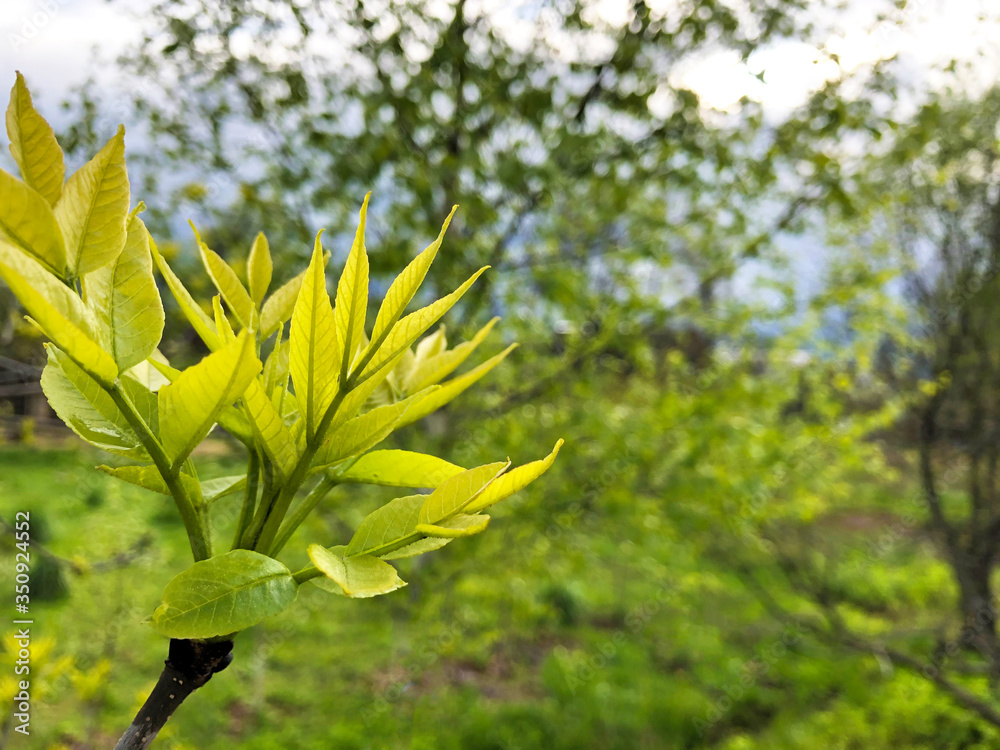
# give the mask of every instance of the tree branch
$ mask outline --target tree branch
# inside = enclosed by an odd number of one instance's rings
[[[153,690],[131,724],[117,744],[114,750],[146,750],[169,718],[189,695],[209,681],[212,675],[225,669],[231,663],[233,642],[229,640],[213,642],[196,640],[171,639],[168,658],[165,662],[165,666]]]

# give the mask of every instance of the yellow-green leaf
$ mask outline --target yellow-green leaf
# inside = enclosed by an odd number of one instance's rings
[[[374,336],[365,357],[372,355],[362,371],[363,376],[369,376],[377,372],[409,348],[418,337],[441,318],[466,292],[476,280],[489,267],[482,267],[455,291],[431,304],[401,319],[395,324],[381,343]]]
[[[391,434],[396,424],[415,401],[422,397],[421,393],[407,399],[371,410],[346,422],[341,426],[330,431],[322,446],[317,452],[314,465],[318,467],[327,466],[346,458],[363,452],[372,448]]]
[[[200,238],[195,230],[196,240],[202,261],[210,278],[221,294],[228,307],[243,328],[254,329],[255,306],[249,294],[234,271],[221,256],[209,248]]]
[[[353,354],[364,336],[364,330],[368,299],[369,265],[365,244],[365,230],[369,193],[365,197],[360,212],[359,223],[354,241],[338,283],[334,314],[342,359],[340,366],[340,376],[342,381],[346,379]]]
[[[294,469],[298,458],[293,437],[279,414],[258,381],[253,379],[244,394],[244,402],[251,426],[258,443],[262,445],[268,456],[282,478],[288,478]]]
[[[471,370],[444,383],[436,390],[431,392],[412,407],[399,422],[397,429],[401,428],[418,420],[437,410],[451,401],[478,381],[505,359],[517,345],[512,343],[508,348]]]
[[[153,354],[160,341],[164,325],[164,312],[153,274],[148,231],[138,215],[133,214],[128,223],[125,247],[115,260],[85,276],[83,282],[87,303],[97,321],[100,340],[121,370],[126,370],[143,362]]]
[[[158,393],[161,429],[161,440],[165,451],[175,466],[179,465],[208,434],[222,409],[234,403],[247,388],[260,369],[260,364],[254,353],[254,342],[247,332],[243,332],[236,340],[206,357],[199,363],[184,370],[174,382],[160,389]]]
[[[491,517],[487,515],[469,515],[461,513],[438,524],[417,524],[415,531],[430,537],[449,539],[470,536],[480,533],[486,529]]]
[[[405,393],[415,393],[430,385],[438,383],[461,365],[469,357],[488,335],[499,318],[494,318],[475,334],[471,340],[460,344],[451,350],[443,350],[436,347],[432,336],[420,342],[417,349],[416,361],[401,384]],[[430,345],[424,346],[430,340]]]
[[[269,338],[284,323],[292,317],[294,308],[305,277],[308,272],[307,269],[277,289],[263,304],[260,315],[261,323],[261,340]]]
[[[516,468],[502,475],[493,482],[463,510],[467,513],[477,513],[505,499],[525,487],[546,472],[553,464],[564,442],[561,438],[556,443],[552,452],[545,458]]]
[[[66,277],[66,251],[63,235],[52,209],[43,196],[26,184],[0,169],[0,235],[34,258],[48,270],[61,277]]]
[[[456,205],[447,217],[437,238],[404,269],[391,284],[384,298],[373,327],[372,340],[377,341],[394,326],[422,283],[441,245],[444,235],[457,208]]]
[[[112,261],[121,251],[125,242],[130,196],[125,160],[124,127],[120,125],[117,133],[101,150],[97,155],[69,178],[55,207],[55,215],[65,239],[67,264],[70,275],[76,277],[90,272]]]
[[[214,323],[204,310],[193,298],[159,252],[153,239],[150,234],[149,241],[151,251],[160,271],[183,313],[192,327],[210,350],[215,351],[220,348],[221,342]]]
[[[262,232],[257,235],[251,248],[248,260],[248,280],[251,296],[258,309],[263,301],[271,282],[273,270],[273,264],[267,240]]]
[[[336,473],[337,481],[341,483],[352,482],[387,486],[436,488],[444,481],[466,470],[465,469],[435,456],[403,450],[380,450],[366,453],[348,467]]]
[[[326,288],[323,252],[319,233],[316,238],[313,254],[294,308],[290,331],[290,370],[301,415],[304,420],[307,439],[312,440],[323,416],[337,393],[340,358],[339,345],[334,314]]]
[[[308,547],[308,555],[315,566],[323,573],[325,577],[312,579],[316,585],[330,592],[353,598],[367,598],[392,592],[406,585],[399,577],[396,571],[392,566],[376,557],[369,555],[342,557],[319,545],[313,544]]]
[[[106,451],[138,459],[148,459],[148,455],[125,417],[109,395],[98,382],[84,371],[64,352],[51,345],[47,346],[48,362],[41,375],[41,386],[50,404],[60,419],[85,441]]]
[[[0,241],[0,274],[39,328],[83,369],[104,384],[110,386],[118,374],[118,369],[110,355],[96,343],[93,321],[79,297],[34,261],[6,243]]]
[[[352,555],[369,553],[376,556],[386,554],[396,546],[420,538],[413,533],[419,519],[419,513],[426,496],[422,495],[413,495],[394,499],[364,518],[346,548],[347,554]]]
[[[96,468],[103,473],[131,484],[165,495],[171,495],[171,491],[155,466],[132,466],[112,467],[101,465]],[[180,479],[187,488],[188,493],[193,497],[201,497],[201,489],[197,480],[185,473],[180,473]]]
[[[450,478],[444,482],[427,497],[420,510],[417,523],[439,525],[443,521],[463,510],[493,481],[509,467],[509,461],[489,464],[471,469]]]
[[[202,639],[231,634],[249,628],[269,616],[278,614],[293,603],[297,594],[297,586],[290,571],[278,561],[256,552],[240,549],[196,563],[170,581],[163,593],[163,602],[153,613],[152,625],[158,632],[171,638]]]
[[[57,202],[61,194],[65,177],[65,169],[63,153],[48,122],[34,109],[31,96],[20,72],[16,72],[16,81],[11,91],[10,100],[6,115],[6,128],[10,143],[9,149],[20,170],[23,181],[39,193],[52,207]]]

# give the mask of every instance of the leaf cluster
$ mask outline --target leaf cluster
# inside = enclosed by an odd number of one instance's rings
[[[206,638],[232,634],[286,608],[306,580],[345,596],[365,598],[403,586],[388,560],[420,554],[487,528],[486,509],[532,482],[553,463],[561,441],[547,458],[509,471],[510,461],[466,469],[432,455],[374,448],[394,431],[444,406],[493,369],[512,351],[511,346],[463,374],[452,375],[491,333],[495,319],[468,341],[449,348],[443,329],[427,333],[487,269],[481,267],[454,291],[413,312],[407,312],[441,246],[451,215],[435,240],[403,269],[386,291],[373,324],[368,325],[369,261],[364,239],[369,196],[365,196],[355,237],[332,299],[327,290],[327,254],[317,233],[308,269],[272,291],[273,262],[267,239],[260,233],[248,251],[245,280],[194,231],[203,268],[217,291],[209,309],[195,300],[164,258],[141,218],[142,202],[132,209],[122,126],[97,154],[66,181],[63,153],[50,126],[35,110],[19,73],[7,114],[7,130],[22,179],[0,171],[0,273],[49,343],[42,387],[56,413],[86,442],[134,462],[100,469],[117,478],[174,498],[197,562],[169,584],[151,622],[161,632],[174,638]],[[312,565],[294,574],[276,558],[296,529],[335,486],[356,483],[433,490],[396,499],[368,516],[345,547],[309,546]],[[159,351],[165,318],[153,266],[210,354],[185,370],[174,369]],[[201,481],[192,454],[218,423],[247,447],[247,474]],[[237,491],[244,494],[229,553],[215,554],[209,517],[214,501]],[[299,490],[309,483],[310,492],[296,503]]]

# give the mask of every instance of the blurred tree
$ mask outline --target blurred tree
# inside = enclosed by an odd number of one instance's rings
[[[843,194],[835,167],[813,150],[866,119],[870,106],[856,115],[836,88],[819,97],[802,119],[776,129],[765,123],[760,104],[745,97],[724,111],[708,109],[684,81],[684,67],[705,54],[729,51],[739,60],[778,38],[809,38],[817,8],[800,0],[768,0],[740,10],[717,0],[690,0],[659,10],[640,0],[615,8],[592,2],[549,2],[516,10],[459,1],[436,5],[398,0],[375,2],[170,2],[153,3],[146,36],[118,62],[137,77],[125,99],[99,103],[87,86],[76,103],[79,122],[66,134],[68,147],[92,147],[93,120],[106,116],[147,122],[145,192],[171,193],[159,217],[197,210],[210,214],[218,250],[248,245],[254,230],[263,229],[279,252],[305,253],[313,223],[344,231],[364,192],[375,189],[374,214],[392,217],[392,225],[371,245],[374,278],[414,252],[456,201],[463,206],[453,227],[463,251],[439,258],[441,285],[452,284],[478,262],[503,269],[503,288],[485,286],[467,304],[467,321],[502,312],[519,314],[534,326],[613,331],[625,317],[662,325],[668,306],[684,316],[715,309],[720,291],[747,258],[758,257],[776,231],[792,229],[804,206]],[[782,198],[789,171],[786,150],[793,161],[815,160],[807,190],[801,180]],[[199,165],[193,174],[165,168],[176,163]]]

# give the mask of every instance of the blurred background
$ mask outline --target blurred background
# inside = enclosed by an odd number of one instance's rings
[[[210,246],[239,268],[257,231],[267,233],[280,283],[303,268],[319,226],[338,266],[346,255],[363,194],[374,190],[367,233],[375,300],[399,268],[434,237],[453,203],[461,205],[428,281],[428,295],[451,289],[483,263],[494,268],[445,320],[453,341],[502,315],[493,351],[516,339],[522,346],[481,384],[441,414],[400,432],[393,443],[473,466],[508,454],[517,464],[545,455],[559,436],[568,441],[552,471],[498,511],[490,532],[402,564],[407,589],[375,600],[342,600],[305,586],[292,613],[240,635],[235,663],[180,709],[159,742],[160,748],[388,748],[484,750],[682,748],[986,748],[1000,745],[1000,642],[995,601],[1000,519],[1000,16],[988,0],[428,0],[5,0],[0,27],[0,69],[10,85],[20,69],[76,169],[124,122],[133,194],[161,248],[203,301],[211,298],[186,223],[193,218]],[[0,518],[30,509],[35,535],[34,748],[110,748],[154,682],[166,643],[143,623],[170,577],[189,563],[184,534],[170,501],[93,471],[105,458],[81,445],[50,413],[37,385],[44,352],[6,288],[0,290]],[[348,489],[330,500],[287,547],[298,563],[308,542],[340,543],[391,491]],[[168,295],[164,352],[177,365],[197,361],[205,352]],[[244,469],[237,445],[218,432],[199,455],[221,475]],[[8,643],[0,691],[12,690]],[[23,747],[7,723],[2,742]]]

